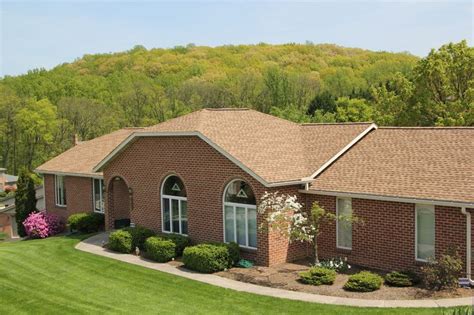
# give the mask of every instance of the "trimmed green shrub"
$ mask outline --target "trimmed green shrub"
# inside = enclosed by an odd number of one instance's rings
[[[137,227],[128,227],[121,229],[128,232],[129,232],[132,238],[132,242],[131,246],[134,251],[137,246],[141,251],[142,249],[143,251],[145,242],[148,238],[156,235],[156,233],[149,229],[139,226],[135,226]]]
[[[223,243],[214,242],[210,242],[206,244],[208,244],[225,247],[227,249],[229,256],[229,267],[237,265],[240,259],[240,249],[239,245],[235,242]]]
[[[114,251],[125,253],[130,253],[132,250],[132,238],[131,234],[127,231],[122,230],[118,230],[113,232],[109,235],[109,239],[108,248]]]
[[[300,272],[299,274],[301,282],[308,284],[315,285],[331,285],[334,283],[336,276],[336,272],[335,270],[323,267],[311,267],[308,271]]]
[[[226,248],[227,247],[229,255],[230,266],[234,266],[237,265],[240,260],[240,249],[239,245],[235,242],[228,242],[230,243],[225,243]]]
[[[396,270],[385,275],[385,283],[390,286],[397,287],[407,287],[412,286],[418,282],[418,277],[413,272],[407,271],[397,272]]]
[[[189,237],[187,236],[182,235],[174,233],[170,233],[168,234],[162,234],[161,233],[160,238],[169,240],[173,242],[176,246],[176,252],[175,257],[177,257],[182,256],[183,252],[183,250],[187,247],[191,245],[191,241]]]
[[[100,228],[104,226],[105,219],[103,214],[93,212],[95,213],[80,213],[74,214],[69,217],[67,222],[72,230],[76,230],[82,233],[90,233],[99,231]]]
[[[147,257],[155,261],[160,262],[166,262],[170,260],[175,257],[176,251],[176,246],[174,242],[170,240],[162,239],[161,238],[152,236],[152,237],[147,238],[144,244],[145,249]]]
[[[344,286],[344,290],[359,292],[371,292],[379,289],[383,282],[383,278],[378,275],[368,271],[363,271],[349,277],[349,279]]]
[[[224,246],[220,245],[204,244],[200,244],[195,246],[186,247],[183,252],[183,262],[185,267],[192,270],[204,273],[211,273],[224,270],[229,267],[229,253],[228,249]]]

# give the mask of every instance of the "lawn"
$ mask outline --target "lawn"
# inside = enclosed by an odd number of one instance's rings
[[[339,314],[444,314],[440,309],[382,309],[346,307],[316,304],[273,298],[238,292],[220,288],[160,272],[75,250],[74,245],[80,240],[76,237],[56,237],[43,240],[24,241],[0,244],[0,314],[19,314],[23,313],[36,314],[105,313],[130,313],[141,314],[145,313],[222,314]]]

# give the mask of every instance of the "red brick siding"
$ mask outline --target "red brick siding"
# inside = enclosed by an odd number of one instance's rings
[[[197,137],[154,137],[139,139],[133,143],[112,161],[104,170],[104,176],[107,183],[115,176],[121,176],[133,190],[133,207],[131,213],[131,221],[136,224],[161,231],[161,209],[160,190],[164,179],[171,174],[177,174],[183,181],[187,191],[188,207],[188,234],[194,242],[213,241],[223,242],[223,211],[222,198],[225,187],[232,180],[238,178],[246,181],[252,188],[258,202],[261,196],[267,189],[252,177],[209,145]],[[275,241],[273,237],[258,230],[257,241],[258,252],[250,252],[246,257],[255,257],[257,263],[266,265],[282,262],[294,257],[301,257],[298,247],[292,244],[289,256],[284,240]],[[259,214],[257,221],[258,226],[262,222],[262,218]],[[289,187],[291,191],[296,193],[298,187]],[[272,240],[269,246],[269,236]]]
[[[435,240],[436,248],[435,250],[438,257],[446,252],[448,249],[453,247],[458,249],[459,255],[463,258],[464,264],[464,269],[465,271],[466,243],[466,216],[462,214],[460,208],[439,206],[435,206],[435,214],[436,236]]]
[[[415,204],[361,199],[352,198],[353,213],[365,222],[353,225],[352,250],[344,250],[336,248],[336,224],[328,224],[323,226],[322,233],[319,238],[319,253],[321,257],[326,258],[341,256],[348,257],[349,261],[358,265],[386,270],[401,270],[407,268],[412,268],[420,264],[415,259]],[[466,253],[466,221],[465,216],[461,214],[460,208],[444,207],[435,206],[435,212],[436,228],[435,249],[437,257],[450,246],[459,246],[464,264]],[[336,209],[336,196],[306,195],[307,208],[311,206],[312,202],[318,201],[323,208],[334,213]]]
[[[471,214],[471,279],[474,278],[474,209],[469,209],[469,210]]]
[[[66,193],[67,207],[62,207],[56,206],[55,201],[54,179],[54,175],[44,174],[45,203],[46,211],[56,214],[66,220],[72,213],[87,212],[93,212],[92,189],[92,179],[87,177],[78,177],[66,176],[65,179]]]

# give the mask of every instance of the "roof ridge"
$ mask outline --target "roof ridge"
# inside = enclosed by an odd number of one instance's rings
[[[419,129],[424,130],[443,130],[464,129],[470,129],[474,130],[474,126],[380,126],[379,129],[402,129],[415,130]]]
[[[319,123],[302,123],[299,125],[304,126],[323,125],[355,125],[374,124],[374,122],[366,121],[368,122],[337,122]]]
[[[203,108],[200,110],[215,111],[244,111],[251,110],[250,108],[242,107],[244,108],[232,107],[226,107],[222,108]]]

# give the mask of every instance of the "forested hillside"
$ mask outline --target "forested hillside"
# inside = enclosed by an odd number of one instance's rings
[[[0,166],[16,174],[22,165],[31,169],[70,146],[73,135],[77,133],[81,139],[87,140],[125,126],[144,126],[154,124],[205,107],[249,107],[298,122],[325,122],[374,121],[381,125],[474,125],[474,51],[464,42],[442,46],[423,59],[404,53],[375,52],[332,45],[295,44],[279,45],[245,45],[210,48],[191,45],[169,49],[146,49],[140,45],[124,53],[87,55],[71,63],[60,65],[51,70],[33,70],[24,75],[0,79]]]

